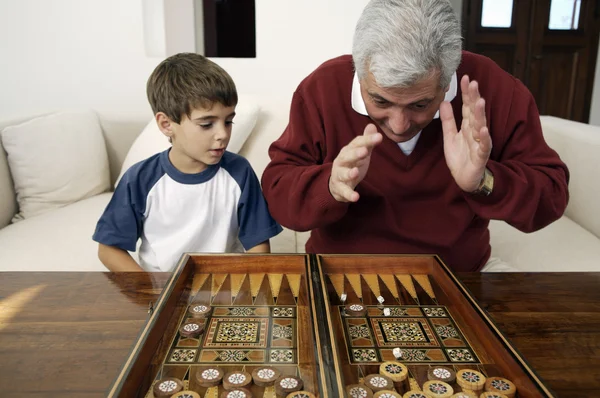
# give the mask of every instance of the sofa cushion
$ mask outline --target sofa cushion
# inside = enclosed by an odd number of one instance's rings
[[[168,139],[159,129],[155,119],[152,118],[134,142],[128,152],[121,168],[121,171],[114,185],[115,189],[123,175],[131,166],[155,154],[163,151],[170,147]],[[240,95],[238,103],[235,110],[236,114],[230,140],[227,149],[228,152],[238,153],[253,130],[256,124],[260,108],[257,102],[253,97]]]
[[[44,213],[109,190],[110,186],[109,164],[105,145],[99,121],[95,113],[91,111],[64,111],[34,118],[20,124],[6,127],[0,133],[3,146],[7,154],[8,162],[15,188],[19,211],[11,221],[15,222]]]
[[[570,218],[600,238],[600,190],[600,178],[596,161],[600,155],[600,127],[551,116],[541,116],[541,121],[545,139],[552,148],[556,150],[569,169],[570,173],[569,191],[570,199],[565,214]]]
[[[490,222],[490,232],[492,244],[492,256],[497,257],[523,272],[600,272],[600,240],[593,234],[589,232],[567,217],[563,217],[541,230],[530,234],[523,233],[504,222],[494,220]]]
[[[8,226],[0,230],[0,271],[107,271],[97,256],[98,244],[91,239],[98,219],[111,198],[112,193],[104,193],[41,215]]]

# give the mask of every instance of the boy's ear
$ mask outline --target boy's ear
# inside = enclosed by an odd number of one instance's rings
[[[166,114],[162,112],[158,112],[155,116],[156,121],[159,128],[164,135],[170,138],[173,136],[173,122]]]

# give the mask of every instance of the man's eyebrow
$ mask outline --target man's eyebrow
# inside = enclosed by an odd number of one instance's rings
[[[391,102],[390,101],[380,95],[376,93],[368,92],[369,96],[374,99],[387,102]]]

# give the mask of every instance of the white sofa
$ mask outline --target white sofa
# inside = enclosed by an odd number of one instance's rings
[[[492,239],[492,255],[502,259],[521,271],[600,271],[600,178],[597,173],[596,158],[600,156],[600,128],[551,117],[542,117],[545,136],[551,146],[557,150],[570,169],[571,175],[570,190],[571,200],[565,216],[545,229],[531,234],[524,234],[502,222],[492,221],[490,228]],[[18,209],[14,187],[4,148],[0,148],[0,271],[106,271],[97,257],[97,245],[91,239],[97,220],[111,197],[110,189],[103,192],[50,211],[14,223],[10,223]],[[269,160],[267,153],[268,145],[281,134],[287,122],[289,99],[256,98],[260,107],[255,127],[240,151],[251,163],[260,177]],[[99,116],[110,169],[111,188],[121,172],[121,167],[132,145],[149,120],[114,120],[107,116]],[[297,233],[286,229],[271,241],[272,251],[283,253],[303,252],[308,233]],[[0,122],[0,131],[7,126],[18,124],[27,118]]]

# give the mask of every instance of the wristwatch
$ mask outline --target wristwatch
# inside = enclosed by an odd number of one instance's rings
[[[490,170],[486,168],[485,169],[484,174],[480,183],[476,191],[472,193],[478,194],[482,194],[486,196],[490,195],[492,193],[494,185],[494,177]]]

